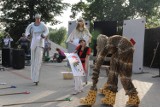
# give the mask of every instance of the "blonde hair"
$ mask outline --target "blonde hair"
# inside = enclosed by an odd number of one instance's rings
[[[79,30],[80,24],[78,23],[76,27],[77,30]],[[85,24],[86,23],[82,22],[83,23],[82,28],[85,29]]]

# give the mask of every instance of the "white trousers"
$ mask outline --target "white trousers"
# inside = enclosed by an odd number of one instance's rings
[[[79,92],[83,90],[83,88],[82,77],[80,76],[74,76],[75,89],[75,91],[78,91]]]
[[[34,48],[36,49],[31,49],[31,78],[33,82],[38,82],[39,80],[40,70],[42,62],[43,50],[43,48],[39,47]]]
[[[88,71],[85,72],[85,76],[83,76],[82,81],[86,83],[87,81],[88,83],[90,71],[90,64],[89,60],[85,63],[87,63],[87,67],[86,70]]]

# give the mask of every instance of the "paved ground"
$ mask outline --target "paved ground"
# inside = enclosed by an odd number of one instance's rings
[[[91,85],[91,82],[85,87],[84,92],[79,94],[75,96],[72,96],[71,94],[73,90],[74,86],[73,80],[63,80],[62,72],[70,70],[66,67],[66,62],[60,64],[56,63],[45,63],[42,65],[40,83],[38,86],[34,86],[30,79],[30,70],[29,66],[26,66],[25,69],[20,70],[16,70],[11,68],[7,68],[6,71],[1,71],[0,74],[0,83],[6,82],[8,84],[6,85],[0,85],[0,88],[1,88],[13,85],[17,86],[17,88],[13,89],[13,88],[0,90],[0,95],[8,93],[21,92],[28,91],[31,93],[29,94],[16,95],[4,96],[0,96],[0,107],[3,105],[7,104],[25,102],[40,101],[49,100],[62,99],[67,97],[71,97],[73,101],[69,102],[61,102],[34,104],[27,104],[16,106],[10,106],[13,107],[76,107],[81,104],[79,104],[79,98],[84,97],[88,91]],[[138,74],[133,74],[133,82],[139,93],[140,99],[141,100],[140,107],[159,107],[160,103],[160,78],[152,78],[153,75],[157,75],[158,73],[158,69],[152,69],[145,67],[144,68],[144,72],[146,73]],[[123,89],[119,81],[118,87],[119,85],[119,91],[117,94],[116,99],[116,103],[114,107],[125,107],[125,103],[127,100],[127,95],[126,97]],[[105,72],[103,71],[102,70],[101,76],[99,80],[98,87],[100,87],[105,83],[106,79],[106,77],[104,77]],[[96,104],[92,107],[100,107],[100,98],[102,98],[102,96],[97,95],[97,99]]]

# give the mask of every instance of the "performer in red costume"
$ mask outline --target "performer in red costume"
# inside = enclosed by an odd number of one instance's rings
[[[85,70],[85,76],[86,74],[84,82],[87,84],[88,78],[87,80],[88,74],[88,69],[87,71],[88,63],[87,63],[89,60],[89,56],[91,52],[91,49],[87,46],[86,45],[86,41],[83,39],[82,38],[79,42],[79,44],[81,45],[77,46],[76,50],[78,55],[79,56],[83,66],[84,72]]]

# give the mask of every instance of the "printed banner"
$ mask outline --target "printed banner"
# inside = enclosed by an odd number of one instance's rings
[[[79,56],[75,53],[65,53],[66,56],[70,64],[72,71],[73,75],[76,76],[85,76],[85,73],[81,62]]]

